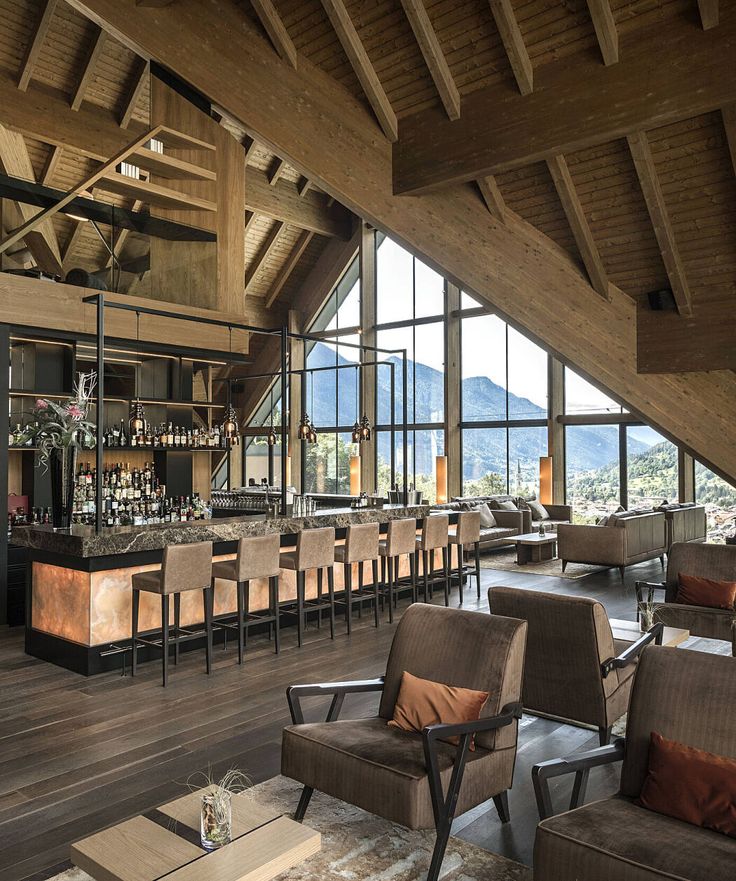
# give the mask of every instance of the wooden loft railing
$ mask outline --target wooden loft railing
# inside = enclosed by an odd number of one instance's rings
[[[0,244],[0,255],[6,251],[93,186],[98,190],[114,193],[138,200],[143,203],[169,209],[215,211],[217,205],[212,201],[184,193],[159,184],[122,175],[115,170],[120,163],[127,161],[159,176],[171,179],[202,181],[215,181],[216,173],[210,169],[149,149],[146,145],[154,138],[168,147],[193,151],[215,151],[214,145],[163,125],[156,125],[133,141],[69,190],[59,201],[37,213],[7,236]]]

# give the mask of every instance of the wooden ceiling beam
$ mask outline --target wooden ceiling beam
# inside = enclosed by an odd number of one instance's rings
[[[698,0],[698,5],[703,29],[706,30],[715,27],[719,24],[719,0]]]
[[[343,0],[320,0],[341,44],[386,137],[390,142],[396,142],[398,135],[398,123],[395,113],[349,15]]]
[[[306,177],[302,177],[297,186],[298,192],[300,197],[305,196],[312,188],[312,183],[310,179]]]
[[[86,222],[81,220],[75,220],[73,228],[65,245],[62,258],[63,270],[64,276],[72,267],[72,262],[76,248],[84,232]]]
[[[146,59],[138,58],[129,91],[126,97],[119,123],[122,129],[127,129],[131,122],[132,116],[144,87],[150,73],[150,64]]]
[[[654,230],[673,294],[679,313],[687,316],[692,314],[692,300],[684,269],[673,231],[651,151],[646,134],[642,132],[626,137]]]
[[[268,181],[270,186],[275,186],[281,178],[286,166],[286,164],[283,159],[276,157],[271,169],[268,174]]]
[[[498,221],[502,223],[505,222],[506,207],[505,201],[493,176],[488,176],[477,181],[477,184],[486,206],[490,214]]]
[[[72,97],[70,106],[72,110],[77,111],[81,105],[90,84],[94,76],[96,66],[104,49],[107,35],[104,30],[98,27],[96,34],[93,40],[81,75],[74,93]]]
[[[247,294],[257,279],[260,271],[264,266],[274,248],[286,230],[286,224],[280,221],[275,221],[267,237],[249,268],[246,275],[245,292]]]
[[[297,53],[296,48],[278,12],[270,0],[251,0],[251,4],[266,32],[274,48],[283,59],[296,69],[297,65]]]
[[[449,119],[454,120],[460,118],[461,102],[459,93],[436,33],[424,5],[424,0],[400,0],[424,59]]]
[[[245,150],[245,160],[247,164],[250,159],[256,151],[258,145],[256,139],[246,135],[245,138],[244,148]]]
[[[561,154],[547,161],[548,168],[587,272],[593,288],[606,300],[610,300],[609,280],[580,201],[566,161]]]
[[[315,234],[306,230],[301,233],[292,251],[286,261],[279,270],[266,298],[265,303],[265,308],[270,308],[278,297],[289,278],[299,262],[304,252]]]
[[[258,215],[253,211],[246,211],[245,230],[245,235],[247,236],[250,230],[251,230],[258,218]]]
[[[736,176],[736,103],[722,108],[721,113],[733,170]]]
[[[31,80],[35,66],[38,60],[44,40],[49,29],[58,0],[45,0],[41,6],[41,13],[34,32],[26,51],[19,73],[17,87],[22,91],[26,90]]]
[[[432,188],[470,181],[618,139],[637,131],[650,129],[710,112],[736,100],[736,79],[733,75],[733,59],[736,55],[736,16],[729,16],[716,28],[704,31],[679,17],[657,27],[629,33],[626,44],[626,63],[605,66],[584,52],[537,69],[533,94],[522,97],[510,91],[507,84],[497,83],[464,96],[462,119],[452,122],[436,107],[402,118],[400,140],[393,148],[394,192],[404,194],[426,192]]]
[[[489,0],[491,10],[505,49],[521,95],[529,95],[533,90],[533,81],[534,77],[533,66],[524,42],[514,11],[511,0]]]
[[[610,5],[610,0],[587,0],[588,7],[605,66],[617,63],[619,59],[618,32],[613,14]]]
[[[51,146],[50,150],[48,155],[42,172],[38,182],[45,186],[50,186],[63,152],[63,148],[59,146]]]

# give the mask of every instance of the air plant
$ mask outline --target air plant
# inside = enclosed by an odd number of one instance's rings
[[[638,609],[643,630],[648,630],[653,626],[655,613],[658,605],[652,597],[638,603]]]
[[[211,849],[223,846],[231,841],[231,796],[249,789],[253,782],[242,772],[233,768],[229,769],[220,780],[216,780],[213,776],[211,766],[205,771],[196,772],[187,779],[187,784],[191,791],[201,792],[202,799],[201,814],[201,840],[204,847]]]

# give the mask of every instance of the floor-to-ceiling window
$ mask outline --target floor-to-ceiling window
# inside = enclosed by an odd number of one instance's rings
[[[695,498],[696,502],[705,506],[708,526],[708,541],[723,543],[727,535],[736,534],[736,487],[721,478],[701,463],[695,462],[694,468],[695,484]]]

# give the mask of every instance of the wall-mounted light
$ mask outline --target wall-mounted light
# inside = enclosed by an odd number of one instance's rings
[[[437,504],[445,504],[447,501],[448,491],[447,468],[447,457],[443,455],[436,456],[436,500]]]
[[[553,504],[553,459],[551,456],[539,457],[539,484],[540,488],[539,495],[539,499],[542,504]]]
[[[360,455],[351,455],[349,461],[350,487],[350,496],[359,496],[361,491],[361,472]]]

